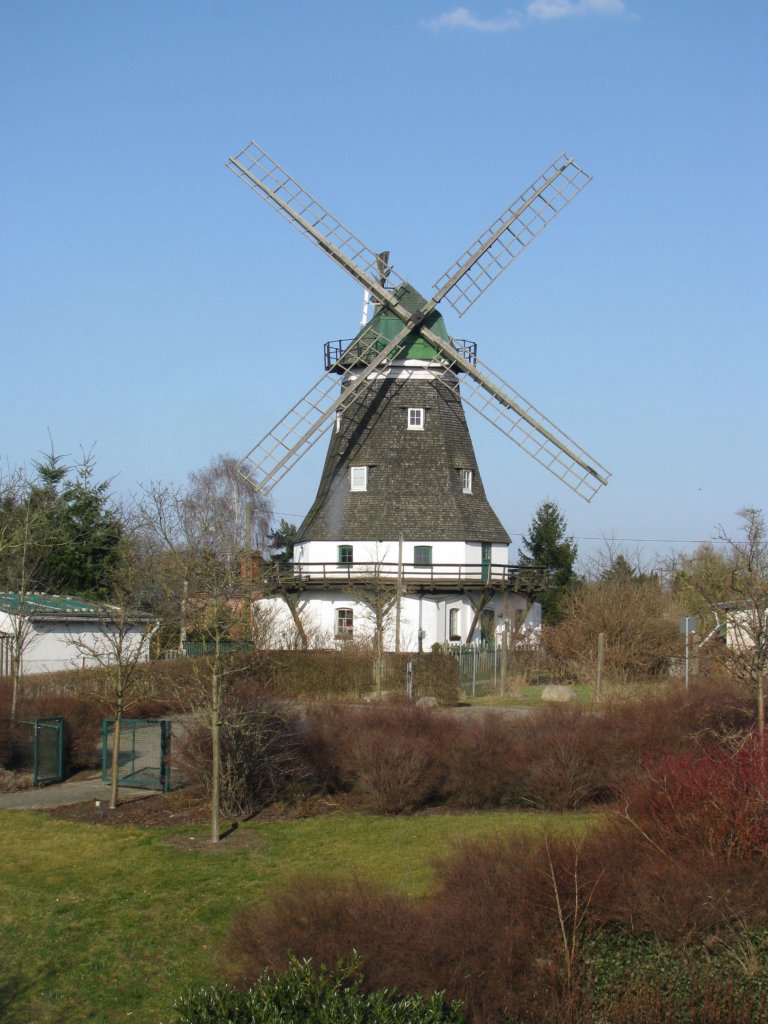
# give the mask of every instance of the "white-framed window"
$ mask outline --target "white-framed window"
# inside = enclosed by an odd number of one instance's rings
[[[352,466],[350,470],[350,487],[351,491],[367,491],[367,466]]]
[[[460,469],[460,476],[463,494],[472,494],[473,480],[473,471],[470,469]]]
[[[353,609],[349,608],[338,608],[336,611],[336,626],[335,633],[336,639],[350,639],[353,635],[353,628],[354,622]]]
[[[342,413],[338,410],[335,415],[335,430],[337,434],[340,430],[342,422]]]
[[[461,636],[459,630],[459,608],[453,608],[449,610],[449,640],[452,642],[461,641]]]
[[[424,430],[425,411],[423,408],[408,408],[407,413],[407,430]]]

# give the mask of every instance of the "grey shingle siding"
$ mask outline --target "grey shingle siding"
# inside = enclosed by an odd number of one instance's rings
[[[296,535],[297,542],[320,540],[396,540],[401,533],[408,540],[510,543],[510,538],[486,499],[460,398],[438,379],[414,379],[404,380],[389,379],[374,382],[343,414],[340,429],[333,429],[317,497]],[[350,492],[350,466],[368,466],[368,489],[364,492]],[[407,408],[425,408],[424,430],[407,430]],[[461,468],[473,470],[472,494],[462,492]]]

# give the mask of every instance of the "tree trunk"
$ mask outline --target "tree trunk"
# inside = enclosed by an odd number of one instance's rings
[[[21,675],[21,651],[16,649],[18,645],[14,642],[12,661],[12,691],[11,714],[11,721],[15,724],[17,713],[17,706],[20,693]]]
[[[757,695],[757,727],[758,735],[761,746],[764,744],[765,722],[764,689],[764,681],[765,677],[761,676],[758,682]]]
[[[219,843],[220,837],[220,710],[218,670],[214,669],[212,684],[211,727],[212,757],[211,796],[211,839],[212,843]]]
[[[179,650],[182,655],[186,655],[188,602],[188,580],[184,578],[182,588],[182,595],[180,611],[179,646]]]

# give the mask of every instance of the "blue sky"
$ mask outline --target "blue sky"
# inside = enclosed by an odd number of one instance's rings
[[[750,0],[730,5],[702,0],[480,0],[459,6],[444,0],[246,2],[242,0],[6,0],[0,11],[0,328],[6,368],[0,414],[0,457],[4,466],[30,462],[53,443],[63,454],[94,446],[99,471],[122,494],[151,479],[179,481],[220,451],[243,455],[322,372],[322,342],[354,335],[360,314],[360,289],[225,169],[225,161],[253,137],[374,250],[390,248],[397,271],[424,292],[489,222],[565,149],[595,180],[461,320],[446,315],[450,332],[477,342],[480,357],[613,471],[612,483],[587,505],[476,416],[468,415],[486,489],[509,532],[520,535],[543,498],[557,499],[585,555],[605,537],[648,560],[676,543],[711,538],[718,523],[735,532],[735,511],[746,504],[768,509],[766,447],[768,167],[768,3]],[[298,520],[312,502],[324,451],[323,441],[273,492],[275,510]]]

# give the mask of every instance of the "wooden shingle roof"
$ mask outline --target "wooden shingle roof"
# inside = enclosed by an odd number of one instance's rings
[[[510,538],[486,498],[459,395],[444,383],[442,371],[398,380],[395,374],[371,383],[343,414],[337,431],[334,427],[316,500],[297,531],[296,542],[337,540],[396,540],[400,534],[412,540],[510,543]],[[368,466],[367,491],[361,492],[350,490],[350,466]],[[424,430],[407,430],[408,408],[425,409]],[[463,494],[461,470],[472,470],[472,494]]]

